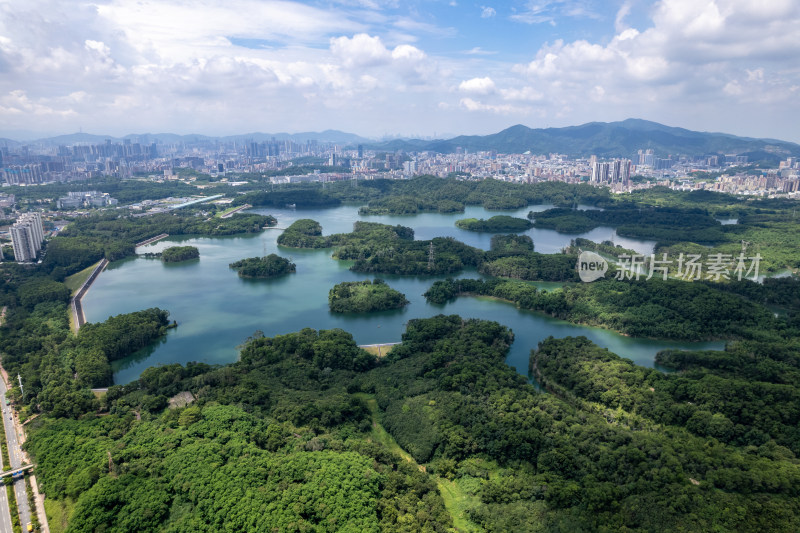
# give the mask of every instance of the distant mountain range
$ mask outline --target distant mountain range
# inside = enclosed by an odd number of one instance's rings
[[[628,119],[620,122],[594,122],[581,125],[561,128],[532,129],[522,125],[516,125],[494,134],[482,136],[460,136],[447,140],[426,141],[412,140],[402,140],[370,144],[368,148],[384,150],[429,151],[452,153],[459,147],[471,152],[494,150],[503,153],[524,153],[528,151],[535,154],[559,153],[574,156],[629,157],[640,149],[653,149],[656,156],[665,157],[670,154],[693,155],[716,154],[749,154],[754,158],[761,158],[767,155],[778,157],[789,155],[800,155],[800,145],[780,140],[747,138],[721,133],[698,132],[639,119]]]
[[[744,137],[721,133],[698,132],[639,119],[629,119],[616,122],[593,122],[577,126],[558,128],[533,129],[522,125],[516,125],[494,134],[481,136],[460,136],[445,140],[402,139],[380,142],[337,130],[297,133],[253,133],[221,137],[198,135],[180,135],[168,133],[128,135],[122,138],[84,133],[65,135],[21,143],[8,139],[0,139],[0,146],[14,147],[21,144],[36,145],[66,145],[80,143],[100,144],[109,139],[116,143],[126,139],[146,144],[153,142],[192,144],[210,142],[264,142],[274,139],[281,140],[328,142],[352,146],[363,144],[365,148],[388,151],[431,151],[450,154],[460,148],[469,152],[495,150],[501,153],[532,153],[537,154],[560,153],[572,156],[631,157],[640,149],[652,149],[657,156],[681,155],[736,154],[750,156],[751,160],[778,160],[789,155],[800,156],[800,145],[785,141]]]

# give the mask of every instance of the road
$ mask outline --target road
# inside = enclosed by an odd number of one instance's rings
[[[22,453],[18,441],[17,433],[15,425],[12,419],[12,411],[10,407],[5,404],[6,385],[3,379],[0,379],[0,404],[2,407],[2,415],[8,446],[9,457],[11,464],[11,468],[19,468],[22,464]],[[14,482],[14,491],[16,495],[17,504],[20,515],[21,524],[24,532],[26,524],[31,521],[31,517],[26,488],[24,479],[19,479]],[[9,524],[8,532],[12,531]]]
[[[0,532],[5,533],[11,533],[13,532],[7,492],[4,487],[0,485]],[[4,470],[6,469],[2,462],[2,455],[0,455],[0,467]]]

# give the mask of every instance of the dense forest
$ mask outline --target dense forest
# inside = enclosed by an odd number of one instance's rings
[[[700,373],[663,373],[655,369],[641,367],[581,338],[548,339],[531,355],[531,370],[539,382],[559,396],[600,406],[617,417],[627,417],[626,424],[658,424],[682,427],[695,435],[714,438],[723,443],[741,446],[760,446],[772,441],[800,455],[800,391],[797,387],[765,378],[740,378],[711,371]],[[719,360],[736,358],[732,353],[716,352],[714,357]],[[673,351],[670,357],[660,357],[659,363],[668,364],[676,358]]]
[[[176,325],[168,320],[169,312],[155,308],[111,317],[101,323],[86,323],[75,337],[70,333],[66,303],[48,300],[31,307],[19,307],[8,309],[0,340],[3,367],[11,374],[21,376],[25,383],[25,398],[21,396],[19,388],[14,388],[6,394],[12,398],[23,417],[37,412],[49,412],[56,416],[77,418],[86,413],[96,411],[98,403],[88,388],[110,386],[112,377],[110,362],[124,358],[164,336],[169,328]]]
[[[248,258],[231,263],[229,267],[237,271],[239,276],[247,278],[270,278],[296,272],[296,265],[286,258],[281,257],[276,254],[269,254],[268,256]]]
[[[464,295],[486,295],[514,302],[521,308],[545,312],[549,315],[575,323],[601,326],[631,336],[681,340],[746,339],[771,340],[800,335],[800,323],[795,316],[777,317],[763,305],[719,289],[710,284],[691,283],[672,280],[607,280],[590,283],[569,284],[551,291],[539,290],[532,285],[518,281],[502,280],[448,279],[435,282],[425,294],[427,301],[440,304]]]
[[[584,184],[576,186],[560,182],[545,182],[533,184],[518,184],[489,179],[483,180],[459,180],[438,178],[431,176],[420,176],[410,180],[378,180],[364,184],[359,200],[369,203],[359,211],[361,215],[412,214],[428,211],[447,213],[462,212],[465,205],[480,205],[491,210],[519,209],[528,205],[553,204],[557,206],[590,205],[601,205],[612,201],[608,190]],[[328,194],[336,195],[335,189]]]
[[[534,352],[537,371],[553,394],[542,394],[502,361],[514,335],[500,324],[448,316],[410,321],[402,343],[380,361],[357,348],[351,336],[340,330],[300,332],[271,338],[255,336],[242,348],[239,362],[222,367],[169,365],[149,369],[132,385],[112,387],[102,401],[103,416],[69,420],[49,416],[37,419],[27,447],[36,458],[39,484],[56,503],[70,509],[70,531],[248,531],[275,528],[282,530],[446,531],[454,526],[463,531],[765,531],[792,531],[800,527],[800,465],[792,449],[781,443],[793,437],[797,387],[788,388],[772,408],[786,425],[765,428],[768,415],[753,421],[727,398],[698,397],[700,403],[690,407],[670,382],[685,379],[635,367],[579,339],[548,340]],[[192,399],[187,407],[169,401],[179,393]],[[721,377],[714,390],[724,394],[728,378]]]
[[[632,252],[612,243],[577,239],[560,254],[539,254],[528,235],[494,235],[488,252],[445,237],[415,242],[412,228],[359,221],[350,233],[326,235],[315,220],[299,219],[278,237],[281,246],[330,249],[334,259],[353,261],[353,271],[404,275],[457,274],[469,266],[491,279],[450,279],[433,283],[425,296],[432,304],[477,294],[510,301],[522,308],[639,337],[727,341],[723,351],[661,351],[653,368],[643,368],[582,338],[549,339],[531,348],[530,372],[535,384],[504,363],[514,336],[504,325],[452,315],[409,320],[401,342],[380,359],[361,349],[345,330],[305,330],[267,338],[257,331],[239,347],[239,359],[231,365],[176,364],[147,368],[138,380],[96,396],[89,389],[111,385],[111,365],[164,338],[176,324],[165,310],[155,308],[117,316],[70,331],[67,277],[105,257],[112,260],[132,255],[135,243],[161,233],[221,235],[258,231],[277,222],[272,216],[242,214],[224,220],[193,210],[137,218],[116,210],[79,218],[48,242],[42,265],[1,264],[0,298],[5,310],[0,336],[3,368],[25,381],[25,397],[15,385],[7,392],[28,433],[27,445],[54,531],[261,531],[687,531],[800,531],[800,282],[795,277],[694,282],[626,279],[574,284],[577,253],[589,249],[610,257]],[[519,184],[422,178],[418,179],[284,187],[266,191],[263,182],[246,186],[236,202],[282,207],[289,203],[317,207],[355,201],[367,204],[363,214],[430,211],[457,212],[472,204],[497,209],[549,203],[557,208],[533,215],[534,222],[561,228],[600,223],[617,227],[617,232],[656,240],[656,254],[760,252],[765,269],[800,268],[800,234],[792,202],[655,188],[614,197],[605,189],[559,183]],[[360,306],[361,289],[392,290],[379,280],[345,288]],[[524,280],[563,281],[563,288],[542,291]],[[30,186],[29,201],[47,200]],[[738,224],[718,225],[720,217],[738,218]],[[250,258],[233,264],[260,269]],[[574,209],[578,205],[598,206],[604,211]]]
[[[328,301],[330,310],[337,313],[358,313],[396,309],[402,308],[409,303],[404,295],[388,286],[384,280],[377,278],[371,281],[351,282],[343,282],[336,285],[329,291]]]
[[[198,248],[191,246],[174,246],[164,249],[161,253],[161,260],[166,263],[180,262],[199,258],[200,256]]]
[[[493,232],[497,233],[506,232],[521,232],[530,229],[533,225],[530,221],[505,215],[498,215],[485,219],[470,218],[457,220],[455,224],[458,228],[471,231],[484,232]]]
[[[539,212],[529,212],[529,218],[533,219],[536,227],[551,229],[566,233],[582,233],[602,225],[616,227],[618,235],[637,238],[656,240],[660,242],[681,242],[714,243],[726,240],[723,225],[708,214],[707,210],[698,208],[656,207],[645,208],[633,205],[619,205],[600,210],[577,210],[561,208],[554,208]]]

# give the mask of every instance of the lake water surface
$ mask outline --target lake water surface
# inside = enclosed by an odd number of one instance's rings
[[[172,237],[138,249],[138,253],[155,252],[178,243],[199,248],[200,260],[168,265],[156,259],[131,258],[109,264],[82,300],[87,321],[100,322],[111,316],[152,307],[167,309],[179,325],[157,344],[113,364],[115,384],[124,384],[136,380],[143,370],[154,365],[198,361],[220,365],[237,360],[237,346],[258,330],[269,336],[294,332],[306,327],[317,329],[341,328],[351,333],[359,344],[398,342],[408,320],[444,313],[498,321],[514,331],[515,339],[506,361],[526,376],[530,350],[548,336],[560,337],[582,335],[618,354],[650,367],[657,352],[665,348],[722,349],[724,342],[688,343],[631,338],[598,328],[574,325],[488,298],[462,298],[444,305],[428,304],[422,295],[433,282],[445,276],[381,276],[394,288],[405,294],[410,304],[402,310],[352,315],[331,314],[326,301],[329,289],[338,282],[370,279],[374,277],[349,271],[350,262],[331,260],[331,250],[302,250],[281,248],[275,243],[281,230],[269,228],[260,234],[223,237]],[[467,207],[466,213],[450,214],[428,213],[410,216],[358,216],[357,205],[312,211],[275,209],[250,211],[275,216],[281,229],[300,218],[313,218],[322,224],[324,234],[349,232],[357,219],[414,227],[417,240],[448,235],[476,247],[488,249],[492,234],[471,232],[455,228],[455,220],[468,217],[487,218],[495,214],[480,207]],[[535,228],[523,233],[532,237],[537,252],[556,253],[577,236],[597,241],[609,240],[646,255],[652,252],[654,242],[617,237],[613,228],[601,227],[580,235],[569,235]],[[276,252],[297,264],[297,273],[272,280],[242,279],[227,265],[233,261]],[[524,218],[530,210],[541,211],[552,206],[536,206],[504,213]],[[460,277],[482,277],[474,271],[465,271]],[[558,284],[537,284],[544,290]]]

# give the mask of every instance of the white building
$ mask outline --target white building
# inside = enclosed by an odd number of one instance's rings
[[[26,213],[20,217],[10,230],[14,252],[15,260],[19,262],[26,262],[35,260],[44,240],[44,236],[41,215],[38,213]]]

